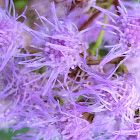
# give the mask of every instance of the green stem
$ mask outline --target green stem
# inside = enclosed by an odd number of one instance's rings
[[[99,51],[103,38],[104,34],[104,30],[101,30],[95,43],[90,49],[91,55],[94,56],[96,55],[96,50],[98,49]],[[103,16],[105,17],[105,19],[103,23],[105,23],[105,25],[108,21],[108,19],[107,15]],[[109,9],[112,4],[112,2],[109,2],[108,5],[107,9]],[[98,53],[98,59],[102,58],[101,57]],[[107,27],[103,25],[102,28],[104,29]]]

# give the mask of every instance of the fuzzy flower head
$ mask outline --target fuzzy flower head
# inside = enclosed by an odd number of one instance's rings
[[[67,70],[67,68],[73,68],[76,66],[81,66],[82,63],[80,54],[82,54],[87,48],[87,47],[86,43],[83,42],[83,38],[80,38],[82,37],[78,35],[78,32],[75,26],[72,24],[71,23],[69,24],[62,23],[60,27],[62,28],[58,30],[52,30],[50,36],[52,37],[49,37],[44,47],[43,53],[44,51],[44,56],[46,59],[46,61],[51,61],[52,64],[56,64],[57,67],[61,66],[61,71],[63,74],[64,70]]]
[[[84,140],[92,140],[92,134],[90,130],[91,130],[92,124],[91,124],[86,120],[84,119],[82,114],[81,113],[78,108],[74,109],[74,106],[71,104],[66,104],[63,106],[57,105],[60,103],[55,102],[54,101],[52,106],[49,101],[47,102],[43,102],[43,99],[41,104],[36,103],[38,104],[35,105],[33,104],[29,106],[28,112],[26,112],[22,110],[21,117],[22,121],[17,124],[17,128],[28,126],[26,127],[30,127],[31,132],[27,133],[26,137],[31,135],[31,139],[33,136],[33,139],[37,140],[43,138],[46,140],[49,140],[55,138],[55,137],[58,138],[65,140],[79,140],[77,139]],[[25,135],[21,135],[21,137],[16,137],[22,139]],[[31,130],[35,130],[36,133],[35,133]]]
[[[127,9],[124,7],[123,3],[119,0],[119,2],[120,6],[117,7],[118,11],[118,15],[110,12],[106,10],[100,9],[100,8],[98,9],[102,11],[106,14],[111,18],[112,24],[106,24],[107,27],[110,27],[114,29],[114,33],[116,34],[117,38],[119,44],[118,45],[123,51],[124,53],[126,50],[126,53],[133,54],[139,51],[140,47],[140,40],[139,36],[140,32],[139,33],[140,27],[140,16],[136,13],[132,14],[128,13]]]
[[[67,78],[70,69],[74,69],[76,66],[81,67],[86,56],[86,51],[88,48],[88,44],[85,42],[82,34],[84,31],[79,32],[75,24],[67,20],[59,20],[56,16],[54,3],[51,4],[51,8],[53,15],[53,17],[49,19],[44,18],[46,17],[41,16],[38,14],[40,19],[44,26],[44,27],[45,28],[41,27],[41,32],[35,31],[31,31],[32,34],[38,39],[38,43],[41,43],[37,46],[39,47],[33,46],[33,47],[40,51],[40,52],[32,54],[24,54],[25,57],[31,56],[35,56],[35,58],[29,58],[29,60],[20,62],[20,64],[23,64],[30,68],[39,69],[44,66],[46,66],[48,70],[52,71],[51,72],[48,79],[49,79],[46,86],[46,91],[48,90],[49,86],[53,86],[53,82],[57,79],[58,75],[64,75],[65,79]],[[36,43],[37,45],[37,40]]]
[[[64,140],[71,140],[75,139],[76,140],[80,139],[81,140],[85,140],[89,139],[90,140],[92,139],[92,135],[90,131],[91,127],[91,125],[88,121],[84,119],[82,114],[77,110],[79,109],[74,109],[74,106],[72,105],[65,105],[65,108],[64,106],[58,115],[57,113],[58,117],[58,123],[57,121],[56,126],[61,135]]]
[[[6,10],[4,10],[0,8],[0,60],[0,72],[12,56],[14,56],[18,51],[19,53],[20,49],[24,47],[24,36],[23,38],[24,29],[25,25],[22,23],[17,21],[20,17],[24,17],[26,20],[26,17],[24,15],[25,11],[19,16],[18,17],[15,13],[15,9],[13,1],[11,0],[10,1],[6,0],[5,9]]]
[[[86,51],[88,47],[88,46],[84,41],[82,34],[78,30],[76,26],[72,22],[68,21],[58,20],[55,13],[55,8],[53,3],[52,6],[51,6],[53,14],[54,22],[51,22],[47,19],[43,17],[40,17],[41,20],[43,24],[45,24],[44,22],[48,23],[53,27],[51,27],[48,29],[46,25],[45,29],[43,33],[44,37],[44,39],[43,37],[45,43],[42,49],[43,51],[43,55],[45,63],[44,65],[48,63],[50,63],[48,65],[53,68],[59,68],[60,73],[62,73],[62,74],[69,69],[77,66],[81,66],[82,62],[81,58],[82,52],[84,56]]]
[[[16,66],[12,63],[8,63],[1,73],[0,74],[0,87],[2,87],[0,91],[0,101],[2,105],[1,106],[1,111],[0,115],[4,114],[5,116],[1,118],[0,117],[1,121],[5,121],[3,120],[9,121],[14,119],[16,120],[20,114],[21,110],[24,110],[25,106],[27,107],[29,104],[27,106],[27,103],[29,103],[31,99],[33,100],[35,96],[39,96],[42,92],[41,88],[39,91],[39,84],[37,80],[38,74],[34,73],[27,73],[25,75],[25,70],[23,67],[22,71],[20,67],[14,67]],[[33,80],[34,78],[34,82]],[[33,85],[34,83],[34,87]]]
[[[128,74],[129,75],[126,75],[118,77],[118,79],[112,81],[111,87],[109,86],[108,86],[101,88],[102,92],[100,94],[100,98],[101,102],[105,107],[108,110],[107,113],[114,115],[119,118],[123,117],[124,119],[129,118],[133,119],[134,115],[135,115],[135,111],[138,107],[138,106],[137,102],[139,101],[139,97],[137,89],[137,85],[136,85],[134,80],[132,76]]]
[[[109,115],[120,119],[129,120],[133,121],[135,113],[135,110],[138,109],[138,103],[140,98],[139,96],[137,84],[136,84],[134,79],[133,79],[132,75],[128,74],[123,74],[125,75],[120,75],[120,76],[116,78],[113,78],[110,80],[105,79],[107,80],[101,79],[102,80],[93,79],[93,82],[89,79],[92,84],[84,84],[85,88],[86,86],[87,88],[80,91],[79,93],[88,100],[89,99],[91,103],[93,103],[97,105],[97,108],[93,109],[89,106],[89,111],[91,114],[93,110],[96,110],[98,112],[104,112]]]
[[[140,32],[140,18],[139,14],[138,14],[132,10],[131,15],[129,12],[125,7],[121,1],[119,0],[119,5],[121,6],[117,6],[118,12],[117,10],[117,14],[114,13],[96,6],[92,6],[99,10],[105,13],[111,20],[111,22],[106,24],[99,22],[96,23],[100,25],[105,25],[107,31],[113,33],[113,34],[115,38],[115,45],[112,44],[105,47],[108,47],[113,48],[110,51],[104,58],[100,65],[102,67],[107,63],[112,60],[118,57],[125,57],[125,58],[122,63],[121,61],[120,63],[115,70],[129,57],[139,55],[140,51],[140,36],[139,38]]]
[[[138,15],[130,16],[128,14],[125,8],[126,7],[122,7],[124,8],[123,10],[125,11],[120,11],[120,16],[116,18],[116,26],[118,27],[119,31],[118,30],[117,35],[119,40],[119,44],[121,44],[123,50],[131,50],[132,55],[133,54],[138,51],[139,51],[140,47],[140,36],[139,38],[140,32],[140,17]]]

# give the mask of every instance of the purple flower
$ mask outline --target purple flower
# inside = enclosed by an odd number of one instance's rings
[[[71,97],[75,98],[74,99],[80,95],[84,97],[83,98],[85,101],[90,100],[89,102],[85,102],[81,104],[84,107],[80,107],[86,112],[92,113],[95,112],[104,112],[109,115],[121,119],[130,123],[133,123],[134,121],[135,111],[138,107],[138,103],[140,98],[139,96],[138,87],[133,78],[132,75],[128,74],[129,75],[123,74],[125,75],[121,75],[116,78],[113,78],[113,76],[110,80],[102,78],[97,77],[90,75],[86,75],[86,80],[83,80],[79,82],[80,84],[76,92],[71,93]]]
[[[92,139],[92,135],[91,130],[90,132],[92,126],[87,120],[83,119],[83,115],[77,110],[79,109],[74,109],[76,108],[72,105],[65,105],[62,109],[62,110],[58,116],[58,122],[56,124],[57,127],[59,132],[61,133],[63,139],[65,140],[69,139],[68,140],[78,139],[85,140],[89,139],[90,140]]]
[[[100,64],[101,68],[102,67],[107,63],[113,59],[117,58],[118,57],[125,57],[125,59],[119,63],[119,64],[113,72],[127,59],[132,56],[136,56],[139,55],[140,51],[140,40],[139,36],[140,32],[140,18],[138,14],[134,12],[133,14],[128,13],[127,9],[124,7],[123,3],[119,0],[119,2],[120,6],[117,7],[118,11],[117,10],[117,14],[114,13],[96,6],[92,6],[106,14],[111,19],[111,23],[106,24],[99,22],[96,23],[100,25],[104,25],[107,27],[106,30],[112,33],[116,37],[116,41],[114,44],[116,45],[105,46],[112,48],[109,53],[108,53]]]
[[[82,32],[79,32],[76,26],[71,22],[67,20],[59,20],[56,16],[55,10],[54,3],[52,3],[51,8],[53,14],[53,18],[49,20],[42,16],[39,16],[40,19],[44,26],[45,27],[40,27],[42,31],[31,31],[34,36],[43,44],[35,48],[41,51],[41,52],[35,54],[31,54],[31,56],[36,56],[34,59],[30,59],[27,61],[20,62],[20,63],[32,68],[38,69],[44,66],[47,66],[48,70],[52,71],[49,76],[49,79],[46,86],[46,92],[50,86],[54,84],[59,74],[64,76],[66,80],[67,77],[70,69],[73,69],[78,66],[79,66],[80,68],[83,63],[82,55],[85,58],[88,45],[84,40],[83,35],[82,37]],[[30,56],[29,54],[27,55],[26,54],[23,56]],[[48,25],[50,26],[48,28],[47,24]]]
[[[40,75],[35,73],[30,73],[28,74],[24,72],[26,71],[24,68],[16,66],[16,68],[13,62],[10,63],[8,63],[0,74],[0,94],[1,110],[1,114],[0,112],[1,117],[0,118],[1,122],[6,121],[14,121],[14,123],[18,123],[22,122],[22,119],[20,119],[21,113],[22,115],[24,111],[25,112],[29,109],[30,103],[34,102],[34,98],[37,98],[38,100],[38,105],[39,103],[39,99],[42,92],[42,89],[38,89],[40,88],[39,80],[38,82],[38,77],[40,77]]]
[[[92,133],[93,131],[94,135],[93,139],[96,140],[100,139],[102,140],[107,139],[118,140],[116,139],[127,140],[132,140],[139,139],[139,134],[140,130],[135,128],[134,124],[131,124],[131,125],[127,122],[125,122],[121,119],[115,118],[112,116],[108,115],[104,113],[96,113],[93,121],[94,127],[92,129]]]
[[[5,0],[6,4],[5,3],[5,8],[4,10],[0,8],[0,71],[2,71],[4,67],[7,63],[11,57],[15,56],[18,53],[16,52],[20,52],[21,48],[25,47],[24,46],[24,34],[22,33],[26,32],[24,30],[25,26],[24,23],[17,21],[20,17],[24,17],[26,20],[25,14],[24,16],[25,10],[20,16],[16,15],[15,10],[14,4],[12,0],[10,0],[10,2],[7,0]]]
[[[27,117],[28,120],[23,121],[20,123],[16,125],[19,126],[29,126],[30,128],[30,130],[25,136],[23,135],[15,138],[26,139],[28,135],[32,137],[31,138],[39,139],[43,138],[47,140],[49,140],[52,138],[60,138],[64,140],[71,140],[80,138],[78,139],[82,140],[92,140],[92,134],[90,130],[91,130],[92,124],[91,124],[86,120],[84,119],[82,114],[79,112],[78,108],[76,108],[71,104],[65,104],[65,106],[61,107],[58,105],[54,107],[52,106],[48,103],[43,103],[46,105],[45,106],[44,110],[42,106],[36,108],[37,106],[27,112],[29,117]]]
[[[77,92],[73,93],[71,93],[71,95],[74,99],[80,95],[83,96],[82,100],[83,101],[76,104],[76,105],[80,111],[88,112],[95,115],[93,119],[92,124],[93,124],[92,131],[94,135],[93,139],[98,140],[98,139],[102,139],[103,140],[107,138],[114,139],[121,139],[134,138],[139,138],[139,123],[138,118],[139,120],[139,115],[136,117],[135,111],[139,108],[139,89],[132,76],[132,75],[128,74],[124,74],[116,77],[117,78],[113,77],[109,80],[107,79],[98,79],[91,75],[92,76],[86,75],[86,80],[84,80],[80,81],[81,85],[78,88]]]
[[[115,116],[119,118],[123,118],[123,119],[128,121],[128,120],[133,122],[134,117],[135,113],[135,111],[138,107],[139,96],[138,92],[138,88],[132,76],[130,75],[126,75],[122,76],[119,76],[115,81],[115,79],[110,82],[110,85],[99,85],[99,88],[97,84],[97,90],[98,96],[101,104],[103,104],[108,111],[106,112],[113,116]]]

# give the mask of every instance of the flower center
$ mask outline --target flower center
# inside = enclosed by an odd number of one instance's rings
[[[123,44],[123,47],[125,47],[125,49],[129,49],[127,48],[132,47],[137,49],[139,47],[140,41],[140,19],[136,19],[128,17],[127,19],[123,19],[123,18],[121,15],[117,20],[117,25],[119,28],[119,29],[123,34],[123,36],[120,32],[119,35],[119,43]]]

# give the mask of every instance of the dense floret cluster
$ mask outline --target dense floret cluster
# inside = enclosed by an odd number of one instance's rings
[[[139,66],[138,62],[140,53],[140,17],[138,12],[135,12],[135,7],[139,8],[139,2],[126,2],[118,0],[77,0],[53,1],[28,2],[28,8],[33,10],[33,20],[30,14],[30,10],[25,9],[21,15],[16,14],[13,0],[5,0],[5,9],[0,8],[0,116],[1,128],[9,128],[13,131],[28,127],[28,132],[21,134],[17,134],[12,138],[26,140],[103,140],[107,139],[114,140],[140,140],[140,125],[139,120],[140,116],[139,112],[140,102]],[[92,42],[89,43],[89,38],[91,38]],[[42,8],[46,6],[46,10]]]

